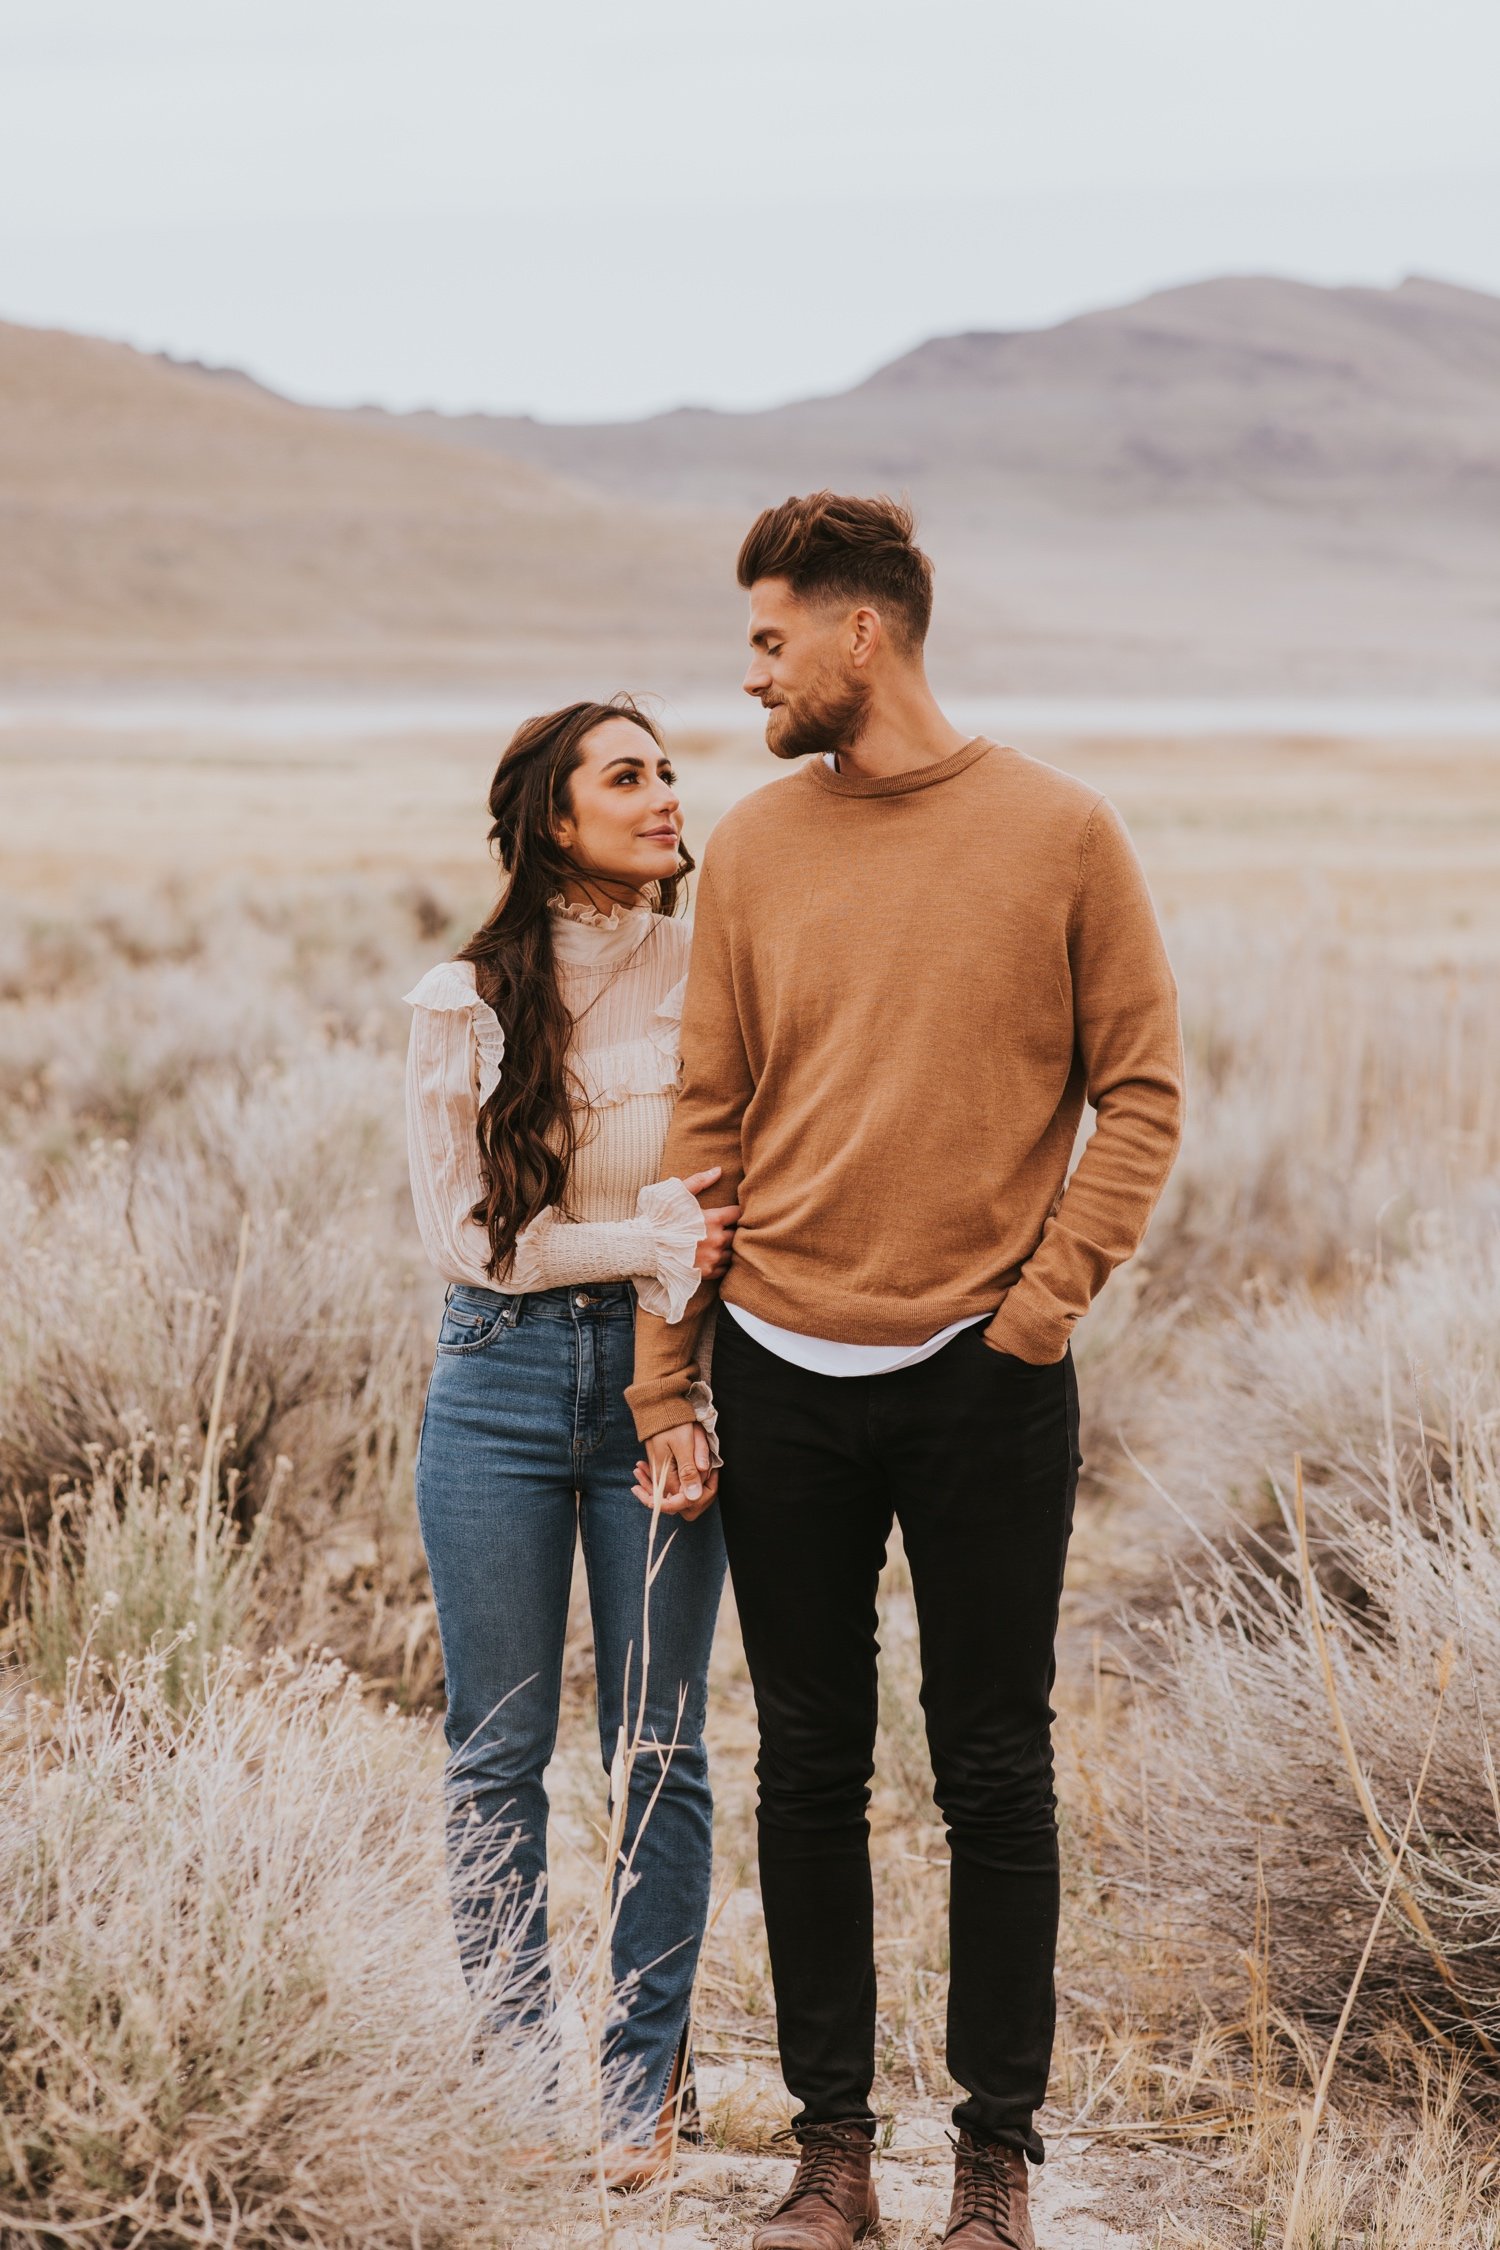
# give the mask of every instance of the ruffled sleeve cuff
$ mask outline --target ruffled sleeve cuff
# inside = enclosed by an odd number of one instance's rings
[[[647,1222],[655,1250],[654,1272],[637,1278],[637,1297],[643,1309],[673,1325],[681,1320],[700,1280],[696,1260],[697,1250],[707,1230],[701,1208],[680,1179],[673,1178],[647,1185],[639,1192],[638,1217]]]

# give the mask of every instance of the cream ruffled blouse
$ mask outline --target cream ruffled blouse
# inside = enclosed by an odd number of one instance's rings
[[[450,961],[433,968],[406,997],[413,1011],[406,1080],[406,1112],[413,1201],[424,1248],[443,1279],[513,1293],[606,1280],[634,1279],[641,1305],[672,1323],[680,1319],[697,1283],[696,1251],[705,1231],[701,1210],[680,1180],[658,1178],[678,1082],[680,1020],[691,939],[689,928],[643,908],[605,912],[558,904],[554,909],[554,950],[562,995],[575,1021],[568,1059],[589,1111],[568,1186],[569,1216],[549,1207],[523,1228],[510,1263],[498,1279],[488,1273],[489,1236],[470,1214],[483,1192],[477,1137],[478,1110],[500,1082],[506,1055],[506,1035],[492,1008],[477,996],[472,964]]]

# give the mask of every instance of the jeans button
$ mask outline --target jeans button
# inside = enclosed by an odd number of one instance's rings
[[[585,1309],[591,1306],[593,1302],[593,1298],[588,1292],[579,1290],[575,1296],[575,1306],[580,1309]]]

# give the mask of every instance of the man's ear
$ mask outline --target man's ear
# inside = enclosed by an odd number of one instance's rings
[[[879,612],[871,606],[862,605],[853,612],[850,622],[851,632],[850,655],[855,665],[861,667],[867,665],[881,644],[883,637],[883,627]]]

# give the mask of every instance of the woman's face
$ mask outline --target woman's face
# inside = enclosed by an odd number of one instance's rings
[[[580,879],[606,882],[636,892],[677,872],[682,818],[671,761],[646,730],[622,716],[600,723],[583,739],[581,764],[572,773],[557,831],[559,843],[580,870]]]

